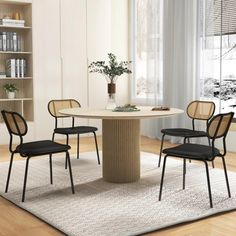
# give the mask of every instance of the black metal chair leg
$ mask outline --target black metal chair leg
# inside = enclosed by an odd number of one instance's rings
[[[208,145],[211,146],[210,138],[207,137],[208,141]]]
[[[98,147],[96,133],[94,132],[93,131],[94,137],[96,147],[97,157],[98,163],[100,166],[100,160]]]
[[[224,156],[223,155],[222,159],[224,170],[226,183],[227,187],[228,193],[229,198],[231,198],[231,194],[230,189],[228,178],[226,165]]]
[[[211,143],[210,138],[207,137],[208,141],[208,145],[211,146]],[[214,159],[212,162],[212,168],[215,168]]]
[[[185,145],[187,139],[188,143],[190,143],[190,139],[186,137],[184,137],[184,143]],[[191,159],[189,159],[189,163],[191,163]]]
[[[207,161],[204,161],[205,165],[207,178],[208,190],[210,203],[210,207],[213,208],[212,197],[211,190],[210,179],[208,165]]]
[[[69,141],[69,137],[70,136],[66,135],[66,145],[68,145]],[[65,162],[65,169],[67,169],[67,157],[66,155]]]
[[[80,135],[78,133],[77,138],[77,159],[79,159],[79,145],[80,139],[79,141]]]
[[[183,159],[183,191],[185,188],[185,184],[186,170],[186,159]]]
[[[16,153],[12,152],[11,155],[9,167],[7,179],[5,190],[5,193],[9,192],[8,191],[8,189],[10,178],[12,166],[14,155]]]
[[[53,131],[52,140],[53,141],[54,141],[55,133]],[[52,158],[52,154],[49,154],[49,163],[50,161],[51,156]]]
[[[22,202],[26,201],[25,200],[25,196],[26,186],[27,181],[28,167],[30,157],[29,156],[26,160],[25,174],[24,179],[23,191],[22,198]]]
[[[50,153],[49,157],[49,161],[50,171],[50,183],[53,184],[53,179],[52,166],[52,156]]]
[[[55,133],[53,131],[52,140],[53,141],[54,141]]]
[[[190,142],[190,138],[187,138],[188,142],[189,144]],[[191,159],[189,159],[189,163],[191,163]]]
[[[161,201],[162,191],[164,179],[165,170],[166,164],[166,160],[168,156],[167,154],[164,158],[164,161],[162,170],[162,174],[160,187],[159,194],[159,201]]]
[[[67,158],[65,158],[65,169],[67,169]]]
[[[158,167],[160,167],[161,163],[162,152],[164,139],[165,135],[164,133],[162,136],[161,143],[160,152],[159,156]]]
[[[214,159],[212,162],[212,168],[215,168]]]
[[[72,194],[74,194],[75,193],[74,188],[73,178],[72,173],[71,164],[70,159],[69,152],[66,152],[66,154],[69,170],[71,184]]]

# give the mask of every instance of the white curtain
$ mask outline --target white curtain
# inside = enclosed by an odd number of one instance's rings
[[[197,54],[198,44],[197,35],[198,31],[197,16],[197,0],[163,0],[163,14],[162,33],[162,39],[159,43],[162,48],[162,55],[163,61],[157,61],[156,67],[163,66],[162,76],[163,86],[163,95],[161,101],[156,99],[156,105],[161,105],[179,108],[185,110],[189,102],[199,97],[198,88],[198,61]],[[142,134],[153,138],[156,137],[160,138],[161,136],[160,130],[163,128],[180,127],[187,127],[191,128],[191,123],[186,113],[172,118],[153,120],[147,120],[142,123]],[[153,101],[147,95],[146,104],[153,105]],[[148,79],[159,80],[161,77],[156,76],[154,77],[148,77]],[[173,142],[179,141],[176,139],[172,139]],[[157,82],[153,82],[153,84],[157,84]]]

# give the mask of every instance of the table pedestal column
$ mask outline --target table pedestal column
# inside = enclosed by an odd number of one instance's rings
[[[118,120],[108,119],[103,121],[102,125],[103,127],[103,176],[104,180],[110,182],[119,183],[134,182],[140,179],[140,120],[136,119],[128,120]]]

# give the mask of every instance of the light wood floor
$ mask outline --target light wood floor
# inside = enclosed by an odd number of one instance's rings
[[[55,229],[49,226],[35,217],[0,197],[0,236],[16,236],[20,235],[29,236],[33,235],[36,236],[58,236],[63,235]],[[236,211],[233,212],[219,215],[192,223],[184,224],[148,234],[150,236],[200,236],[232,236],[236,235]],[[141,143],[141,150],[149,152],[158,153],[160,145],[160,141],[150,139],[142,136]],[[81,152],[90,151],[94,151],[94,139],[89,137],[90,138],[82,138],[80,148]],[[228,170],[236,171],[236,153],[228,153],[226,158]],[[0,146],[0,155],[1,153],[0,161],[8,161],[9,159],[8,146]],[[72,147],[71,153],[76,153],[76,143],[74,139],[70,143]],[[218,168],[222,167],[220,161],[216,161],[216,167]],[[164,147],[171,146],[171,144],[166,142]],[[101,138],[98,138],[100,148],[101,146]]]

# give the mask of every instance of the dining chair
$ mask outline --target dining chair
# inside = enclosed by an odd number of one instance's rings
[[[166,135],[171,136],[180,137],[184,138],[184,143],[186,143],[186,141],[190,142],[190,139],[193,138],[207,137],[207,135],[206,131],[202,131],[198,130],[195,129],[195,121],[198,120],[205,121],[207,126],[210,119],[213,115],[215,110],[215,106],[214,102],[208,101],[203,101],[195,100],[197,101],[193,101],[188,105],[186,113],[187,113],[188,117],[192,119],[192,129],[182,128],[172,128],[162,129],[161,131],[162,135],[160,151],[158,165],[159,168],[161,164],[161,162],[162,152],[164,139]],[[212,162],[213,168],[214,166],[214,162]],[[208,138],[209,146],[210,144],[209,140]]]
[[[9,165],[7,180],[6,184],[5,193],[9,192],[8,191],[9,184],[14,155],[19,153],[21,157],[26,158],[26,162],[24,180],[22,198],[22,202],[26,201],[25,200],[25,195],[27,180],[29,161],[32,157],[47,155],[49,155],[50,177],[50,183],[53,184],[52,161],[51,154],[60,153],[66,153],[66,156],[69,168],[69,172],[71,184],[72,193],[74,194],[74,188],[72,172],[70,160],[70,156],[68,151],[71,147],[68,145],[60,144],[50,140],[43,140],[31,142],[23,143],[23,137],[28,133],[28,128],[27,124],[25,120],[19,113],[2,110],[1,112],[9,133],[10,135],[9,151],[11,152],[10,164]],[[13,148],[13,137],[18,136],[20,140],[20,144]]]
[[[222,158],[222,160],[224,171],[227,189],[229,198],[231,197],[230,188],[228,179],[226,166],[225,159],[226,151],[227,153],[226,146],[226,137],[232,120],[235,113],[231,112],[230,113],[220,114],[213,117],[210,121],[207,127],[207,136],[211,141],[211,146],[205,145],[187,143],[171,148],[164,149],[163,152],[165,154],[162,172],[160,188],[159,195],[159,201],[161,201],[162,191],[164,179],[165,170],[167,157],[171,156],[174,157],[183,159],[183,189],[185,189],[186,162],[186,158],[189,159],[204,162],[206,171],[207,180],[210,205],[211,209],[213,207],[211,189],[210,183],[210,179],[208,167],[208,162],[212,162],[216,157]],[[221,138],[223,143],[223,153],[217,148],[215,146],[215,140]]]
[[[73,99],[63,99],[59,100],[53,100],[49,101],[48,106],[48,110],[51,115],[55,118],[55,126],[52,138],[52,140],[54,140],[55,134],[61,134],[66,136],[66,143],[68,146],[69,140],[69,135],[77,135],[77,159],[79,159],[79,142],[80,134],[91,133],[93,133],[95,142],[97,157],[98,164],[100,164],[100,161],[98,147],[96,135],[97,128],[92,126],[75,126],[75,118],[70,116],[66,115],[60,113],[60,110],[64,109],[73,108],[80,108],[81,106],[79,102]],[[58,119],[63,119],[65,118],[70,118],[71,120],[71,126],[67,127],[58,127]],[[67,160],[65,163],[65,167],[67,168]]]

